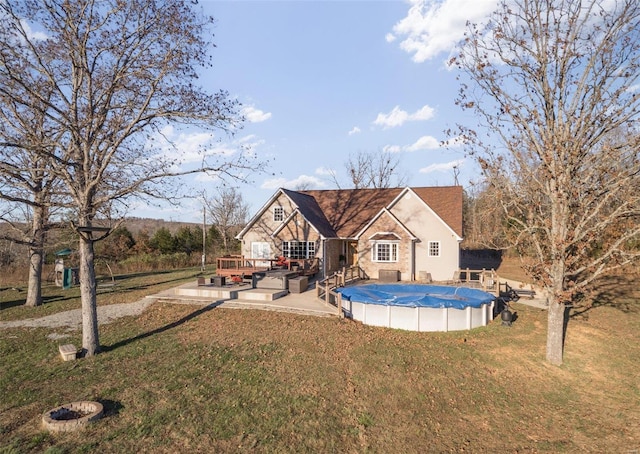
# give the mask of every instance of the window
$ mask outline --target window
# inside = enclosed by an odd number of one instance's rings
[[[284,208],[280,206],[278,206],[273,208],[273,220],[276,222],[282,222],[284,219]]]
[[[398,242],[392,242],[380,241],[373,243],[372,254],[372,261],[377,262],[398,262]]]
[[[431,257],[439,257],[440,255],[440,242],[438,241],[430,241],[428,244],[428,255]]]
[[[315,242],[297,241],[283,241],[282,246],[282,252],[285,257],[293,259],[311,259],[315,257]]]

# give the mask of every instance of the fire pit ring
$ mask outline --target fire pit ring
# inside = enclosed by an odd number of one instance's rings
[[[60,406],[44,413],[42,417],[44,428],[52,432],[64,432],[77,430],[83,428],[90,423],[102,417],[104,409],[101,403],[93,401],[78,401]]]

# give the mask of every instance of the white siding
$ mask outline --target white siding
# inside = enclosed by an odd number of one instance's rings
[[[434,280],[442,281],[451,279],[454,273],[459,267],[459,244],[457,236],[445,223],[412,192],[408,192],[389,210],[420,240],[415,243],[415,278],[417,279],[420,271],[428,272]],[[429,257],[429,241],[440,241],[440,257]]]

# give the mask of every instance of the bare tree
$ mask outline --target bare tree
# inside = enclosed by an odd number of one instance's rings
[[[249,212],[249,206],[244,200],[240,191],[232,187],[219,187],[215,195],[208,197],[205,193],[203,196],[205,202],[206,208],[212,223],[217,229],[220,235],[222,242],[223,250],[225,254],[230,253],[232,249],[231,245],[237,233],[243,228],[247,221]]]
[[[458,101],[463,108],[474,110],[499,143],[483,143],[475,132],[462,128],[505,211],[507,232],[514,243],[533,260],[526,268],[532,278],[548,289],[549,301],[546,359],[554,364],[562,364],[565,334],[569,308],[578,303],[580,294],[588,292],[598,277],[637,258],[639,252],[633,241],[640,232],[640,193],[637,189],[640,166],[638,151],[640,140],[636,123],[640,112],[639,78],[640,74],[640,4],[635,0],[604,1],[538,0],[501,1],[488,26],[472,26],[459,56],[452,61],[470,78],[471,86],[463,85]]]
[[[393,186],[402,186],[406,184],[406,178],[400,175],[398,169],[400,161],[398,156],[387,151],[369,152],[360,151],[354,154],[351,154],[345,164],[345,168],[347,172],[351,186],[356,189],[365,188],[387,188]],[[341,187],[336,174],[333,172],[332,177],[336,186]]]
[[[48,158],[41,148],[44,136],[49,132],[45,130],[46,119],[42,104],[37,102],[33,105],[23,105],[12,102],[12,96],[8,96],[5,90],[8,84],[0,84],[0,103],[3,107],[0,111],[0,197],[10,208],[0,219],[12,227],[2,238],[29,247],[29,265],[27,294],[25,302],[26,306],[38,306],[42,304],[42,269],[44,261],[44,249],[47,232],[52,226],[50,218],[55,202],[60,202],[60,183],[47,169]]]
[[[167,177],[208,170],[221,177],[236,177],[252,166],[241,152],[232,157],[203,153],[201,164],[196,168],[181,171],[182,158],[176,148],[167,151],[157,143],[167,125],[193,125],[213,131],[234,129],[239,119],[237,103],[224,92],[210,94],[198,85],[198,69],[211,66],[210,56],[209,27],[214,19],[200,15],[193,3],[176,0],[79,0],[72,2],[64,0],[7,0],[0,3],[3,40],[0,44],[0,90],[8,101],[26,107],[40,105],[46,119],[43,129],[48,131],[37,150],[48,159],[48,170],[65,185],[74,211],[74,225],[79,236],[81,297],[83,314],[83,351],[87,356],[99,352],[94,261],[94,242],[104,234],[96,232],[96,222],[121,214],[126,208],[127,201],[136,196],[166,196],[171,188]]]
[[[463,219],[465,245],[475,247],[497,249],[504,249],[509,247],[510,245],[506,240],[503,228],[505,218],[501,204],[496,197],[494,187],[486,182],[474,183],[464,192]]]

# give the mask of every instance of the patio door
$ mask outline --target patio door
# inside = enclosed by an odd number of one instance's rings
[[[251,242],[251,258],[256,259],[266,259],[268,260],[272,258],[270,244],[269,242]],[[259,266],[269,267],[271,262],[267,261],[262,262],[258,261],[254,265]]]

